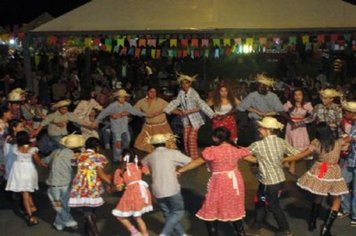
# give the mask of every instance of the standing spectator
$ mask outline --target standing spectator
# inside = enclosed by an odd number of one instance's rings
[[[173,113],[177,114],[182,117],[182,120],[184,128],[184,147],[187,155],[196,160],[199,156],[198,149],[198,131],[201,126],[204,125],[204,121],[200,113],[200,111],[206,114],[209,118],[213,118],[215,114],[212,110],[200,97],[197,91],[192,88],[192,82],[196,80],[197,75],[192,77],[184,74],[180,74],[178,80],[181,86],[181,90],[180,90],[176,99],[172,100],[164,110],[168,114]],[[180,106],[179,110],[175,109]]]
[[[274,81],[270,78],[263,74],[260,74],[255,77],[258,84],[257,91],[251,93],[239,104],[238,109],[241,111],[249,111],[248,117],[251,119],[255,134],[255,140],[259,140],[259,135],[258,131],[257,122],[258,121],[267,116],[276,116],[280,113],[284,111],[283,106],[280,100],[276,94],[270,91],[274,84]]]
[[[5,156],[4,152],[5,138],[6,137],[8,133],[8,129],[9,125],[8,122],[10,121],[11,117],[11,111],[6,107],[1,107],[0,110],[0,178],[2,178],[5,172]],[[3,179],[0,179],[0,183],[2,180]]]
[[[186,235],[180,221],[183,217],[184,213],[184,203],[176,173],[176,169],[178,166],[182,166],[191,162],[191,158],[181,153],[180,151],[166,148],[166,144],[170,139],[175,138],[171,135],[160,134],[156,134],[147,138],[146,141],[150,144],[154,146],[154,151],[146,156],[142,161],[143,164],[148,166],[152,175],[152,187],[153,195],[155,196],[160,207],[163,212],[165,219],[165,224],[159,235],[172,235],[174,233],[181,236],[186,236]]]
[[[194,168],[202,164],[207,163],[211,172],[211,176],[209,181],[208,188],[203,205],[196,215],[199,218],[205,221],[208,227],[208,235],[211,236],[217,235],[217,225],[218,221],[231,222],[234,228],[239,236],[246,236],[242,221],[245,216],[245,191],[244,182],[240,172],[237,166],[237,161],[247,157],[249,154],[249,150],[245,148],[237,148],[231,144],[230,131],[224,127],[219,127],[213,131],[213,141],[217,146],[207,147],[202,153],[203,158],[196,159],[178,170],[178,174]],[[249,156],[249,160],[256,162],[255,158]]]

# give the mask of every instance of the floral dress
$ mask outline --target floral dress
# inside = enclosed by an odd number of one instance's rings
[[[104,191],[103,185],[101,180],[97,172],[97,167],[104,167],[108,162],[106,157],[89,149],[80,154],[76,161],[77,163],[77,172],[72,182],[72,187],[70,192],[69,207],[96,207],[101,206],[104,202],[101,195]]]
[[[148,168],[145,166],[141,168],[137,166],[133,163],[128,163],[126,167],[126,171],[122,174],[121,168],[116,170],[114,176],[114,181],[115,185],[126,185],[125,191],[123,195],[117,204],[116,209],[112,210],[112,214],[117,217],[129,217],[131,216],[136,217],[140,216],[145,213],[153,210],[151,194],[148,188],[148,184],[142,180],[142,173],[148,173]]]
[[[196,215],[199,218],[206,221],[213,221],[217,220],[222,221],[234,221],[242,219],[245,215],[245,190],[243,178],[237,166],[237,161],[245,156],[249,155],[249,150],[245,148],[237,148],[229,144],[222,144],[220,145],[206,148],[202,153],[203,157],[208,164],[211,171],[211,177],[210,177],[204,202],[201,208]]]

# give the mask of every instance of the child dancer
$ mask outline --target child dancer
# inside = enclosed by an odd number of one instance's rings
[[[317,126],[316,135],[316,139],[312,141],[312,142],[308,148],[296,156],[285,158],[284,161],[295,161],[308,156],[313,153],[318,153],[318,159],[310,169],[298,180],[297,185],[302,188],[316,195],[312,206],[311,215],[309,222],[309,231],[313,231],[316,227],[316,221],[319,211],[322,197],[330,195],[332,196],[332,206],[324,222],[320,235],[323,236],[327,236],[331,235],[330,230],[339,210],[341,202],[341,195],[349,193],[346,183],[341,174],[341,170],[338,163],[342,147],[347,143],[344,141],[351,141],[351,138],[340,139],[336,139],[330,126],[325,122],[320,122]]]
[[[114,176],[114,183],[118,190],[122,190],[125,185],[126,187],[125,192],[116,207],[111,213],[131,232],[131,235],[140,235],[140,234],[133,224],[132,225],[128,218],[133,216],[138,225],[139,229],[143,236],[148,236],[148,232],[145,223],[141,217],[141,215],[145,213],[153,210],[151,197],[151,193],[148,189],[148,184],[141,179],[143,173],[148,175],[148,171],[147,167],[142,167],[138,162],[138,158],[132,150],[127,150],[129,151],[124,152],[123,158],[123,162],[122,167],[116,170]]]
[[[35,225],[39,223],[38,219],[32,215],[37,210],[35,206],[32,198],[31,193],[38,189],[38,176],[37,171],[33,163],[32,159],[36,160],[36,163],[42,166],[46,166],[42,162],[37,154],[38,149],[30,146],[30,138],[27,132],[23,131],[17,133],[16,138],[17,148],[14,149],[14,153],[16,157],[9,175],[8,181],[6,187],[6,191],[20,192],[22,193],[23,207],[24,205],[28,225],[31,226]]]

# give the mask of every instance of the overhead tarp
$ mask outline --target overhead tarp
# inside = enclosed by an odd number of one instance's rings
[[[27,23],[23,24],[21,28],[18,29],[19,32],[27,32],[38,27],[39,26],[48,22],[54,19],[54,17],[48,13],[46,12],[44,13],[43,13],[34,19]]]
[[[334,29],[356,29],[356,6],[341,0],[215,0],[101,0],[94,0],[32,30],[37,33],[54,32],[101,32],[114,31],[118,32],[171,31],[194,31],[237,30],[257,31],[262,30],[283,30]]]

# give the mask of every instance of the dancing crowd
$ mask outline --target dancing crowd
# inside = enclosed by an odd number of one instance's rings
[[[267,209],[271,212],[278,226],[276,235],[293,236],[288,220],[280,204],[280,197],[286,180],[285,171],[296,177],[296,162],[304,158],[309,170],[299,178],[296,185],[314,195],[307,227],[310,232],[316,230],[320,208],[324,198],[329,196],[331,205],[319,232],[321,236],[331,235],[331,228],[336,217],[350,217],[350,226],[356,226],[355,170],[356,166],[356,101],[352,90],[346,94],[331,87],[324,87],[320,89],[316,104],[309,102],[304,89],[290,86],[291,94],[284,103],[274,91],[276,81],[264,74],[258,74],[255,79],[257,89],[243,97],[236,97],[226,82],[220,81],[213,93],[205,99],[192,87],[197,76],[178,74],[179,90],[177,96],[169,101],[159,98],[155,87],[147,87],[146,96],[132,104],[130,100],[131,94],[123,88],[113,91],[111,103],[103,104],[98,100],[93,89],[81,89],[82,98],[74,103],[68,99],[62,99],[48,107],[39,104],[36,96],[20,88],[14,89],[7,94],[7,98],[0,111],[0,165],[6,191],[12,200],[21,199],[21,207],[24,218],[30,227],[40,223],[36,215],[37,208],[31,194],[40,188],[36,165],[49,171],[46,181],[48,197],[56,213],[53,225],[58,231],[68,228],[78,229],[78,221],[71,214],[71,208],[77,208],[83,215],[84,235],[99,235],[96,211],[104,202],[102,195],[105,191],[109,193],[123,191],[112,214],[131,235],[146,236],[150,233],[141,215],[152,212],[154,198],[163,214],[164,222],[159,236],[188,235],[180,222],[183,217],[185,209],[179,178],[184,173],[205,164],[210,174],[206,195],[196,216],[206,223],[208,236],[218,235],[218,222],[230,222],[234,233],[238,235],[260,235]],[[256,178],[260,186],[256,189],[254,219],[253,225],[245,230],[243,220],[246,215],[244,179],[237,167],[241,159],[257,168]],[[239,146],[239,141],[245,134],[238,129],[242,112],[248,115],[247,123],[253,132],[253,141],[246,147]],[[212,126],[212,145],[201,150],[198,144],[199,131],[208,123]],[[135,117],[142,117],[144,121],[136,136],[132,131],[132,121]],[[171,115],[179,119],[182,131],[181,138],[172,126]],[[111,161],[117,169],[110,174],[107,166]],[[152,180],[151,187],[143,179],[143,175],[149,175]],[[179,148],[179,138],[183,145]]]

